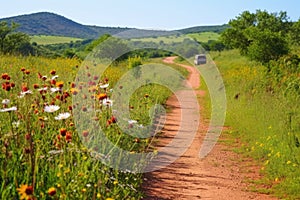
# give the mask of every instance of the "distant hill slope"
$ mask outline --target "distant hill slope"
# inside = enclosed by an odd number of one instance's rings
[[[193,27],[177,30],[178,31],[182,33],[183,34],[195,33],[204,32],[213,32],[220,33],[231,26],[228,25],[226,24],[223,25],[219,25],[205,26],[199,26]]]
[[[46,12],[37,13],[22,15],[6,18],[0,19],[0,21],[15,22],[20,24],[18,31],[24,32],[30,35],[44,35],[63,36],[81,38],[96,38],[104,34],[119,35],[122,37],[132,38],[137,37],[145,37],[173,35],[177,32],[179,32],[183,34],[201,32],[206,32],[210,31],[215,32],[219,32],[223,30],[228,27],[226,25],[218,26],[204,26],[194,27],[172,31],[167,31],[147,30],[131,28],[109,27],[105,27],[84,25],[80,24],[69,19],[63,16],[52,13]]]
[[[30,35],[45,35],[64,36],[82,38],[95,38],[106,33],[111,34],[115,34],[126,30],[129,28],[118,28],[104,27],[88,26],[80,24],[64,17],[53,13],[44,12],[37,13],[6,18],[0,19],[0,21],[5,21],[9,22],[9,23],[13,21],[20,24],[18,31],[24,32]]]

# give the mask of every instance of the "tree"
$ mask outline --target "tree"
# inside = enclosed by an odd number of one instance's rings
[[[290,40],[293,45],[300,45],[300,18],[298,21],[294,23],[291,29],[289,36]]]
[[[230,20],[229,24],[231,28],[224,31],[221,35],[221,40],[227,47],[231,48],[235,48],[239,49],[241,54],[249,57],[254,60],[265,63],[273,59],[276,59],[283,55],[288,53],[288,45],[287,36],[291,29],[292,25],[286,13],[287,12],[273,13],[269,13],[266,11],[257,10],[256,13],[251,13],[248,11],[243,12],[242,14],[234,19]]]
[[[25,55],[33,54],[35,49],[31,46],[30,42],[30,38],[27,34],[19,32],[15,32],[15,29],[19,26],[15,23],[13,21],[10,27],[6,21],[2,21],[1,23],[0,21],[0,52],[5,53],[3,54],[13,53],[17,53]]]
[[[264,31],[255,31],[252,36],[253,40],[251,44],[248,48],[248,52],[247,54],[250,59],[259,61],[263,63],[267,63],[271,60],[276,60],[282,56],[283,55],[287,54],[289,50],[288,44],[284,38],[278,33],[274,33],[268,30]]]
[[[214,51],[218,51],[219,53],[225,49],[225,45],[220,41],[213,41],[209,44],[210,50]]]

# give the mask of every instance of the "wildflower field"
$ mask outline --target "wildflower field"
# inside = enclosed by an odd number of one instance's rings
[[[71,100],[79,96],[84,99],[91,98],[94,103],[93,109],[97,110],[96,115],[92,120],[99,124],[105,132],[106,136],[116,145],[133,153],[149,150],[152,140],[148,138],[136,138],[123,133],[116,124],[119,119],[114,114],[111,108],[115,100],[110,98],[113,92],[112,88],[117,81],[128,69],[128,62],[119,63],[107,69],[104,75],[86,73],[90,81],[86,83],[75,84],[75,79],[81,64],[77,59],[51,59],[32,57],[1,56],[0,65],[1,84],[0,95],[0,133],[1,154],[0,163],[1,167],[0,174],[0,199],[103,199],[107,200],[118,199],[140,199],[143,195],[140,189],[143,174],[114,169],[107,166],[93,156],[91,150],[82,145],[82,140],[92,139],[89,129],[78,131],[74,122],[74,109],[87,113],[89,108],[82,105],[74,105]],[[131,119],[128,119],[128,128],[142,128],[150,122],[149,109],[156,104],[163,104],[171,92],[165,87],[154,84],[150,84],[137,89],[130,100],[130,113]],[[80,92],[83,85],[89,88],[90,96]]]
[[[257,160],[261,167],[260,172],[264,175],[262,180],[255,181],[256,186],[252,189],[261,192],[275,194],[281,198],[286,199],[299,199],[300,181],[300,123],[300,89],[299,68],[295,58],[287,56],[275,63],[270,62],[270,69],[239,55],[237,51],[233,50],[231,51],[225,51],[220,54],[213,54],[216,63],[223,77],[226,88],[228,108],[226,124],[233,128],[229,132],[230,135],[241,140],[242,146],[237,150]]]

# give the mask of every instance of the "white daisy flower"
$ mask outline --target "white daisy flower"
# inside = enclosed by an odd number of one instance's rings
[[[3,105],[8,105],[10,102],[10,100],[8,99],[3,99],[2,102]]]
[[[56,118],[55,116],[55,120],[63,120],[68,118],[72,115],[71,114],[67,112],[65,113],[60,113]]]
[[[61,91],[61,88],[55,87],[57,88],[50,88],[51,93],[53,93]]]
[[[13,122],[12,123],[12,124],[14,128],[18,128],[20,124],[20,121],[15,121]]]
[[[24,92],[20,92],[20,96],[19,94],[18,98],[24,98],[25,96],[25,95],[34,93],[30,90],[28,90]]]
[[[102,85],[100,85],[100,88],[104,89],[108,87],[109,85],[109,83]]]
[[[0,112],[5,112],[16,111],[17,109],[17,108],[15,105],[14,107],[8,108],[0,109]]]
[[[30,90],[28,90],[24,92],[19,93],[23,96],[25,96],[26,94],[30,94],[34,93]]]
[[[48,87],[46,87],[38,89],[38,91],[47,91]]]
[[[51,80],[53,80],[59,77],[60,76],[56,75],[52,77]]]
[[[103,99],[102,104],[104,106],[112,107],[111,106],[113,105],[113,101],[107,98],[105,99]]]
[[[128,123],[131,124],[136,124],[138,122],[135,120],[128,120]]]
[[[45,112],[51,113],[56,111],[60,109],[60,107],[56,105],[48,105],[50,106],[45,106],[44,109]]]

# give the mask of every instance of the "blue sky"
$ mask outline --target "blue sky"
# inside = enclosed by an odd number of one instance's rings
[[[265,10],[272,12],[286,11],[291,20],[296,21],[300,18],[300,0],[207,0],[144,0],[62,0],[6,0],[1,2],[0,14],[0,18],[43,11],[47,11],[62,15],[75,21],[84,24],[89,25],[129,27],[153,29],[161,29],[170,30],[202,25],[218,25],[226,23],[231,19],[234,18],[243,11],[247,10],[254,12],[258,9]]]

